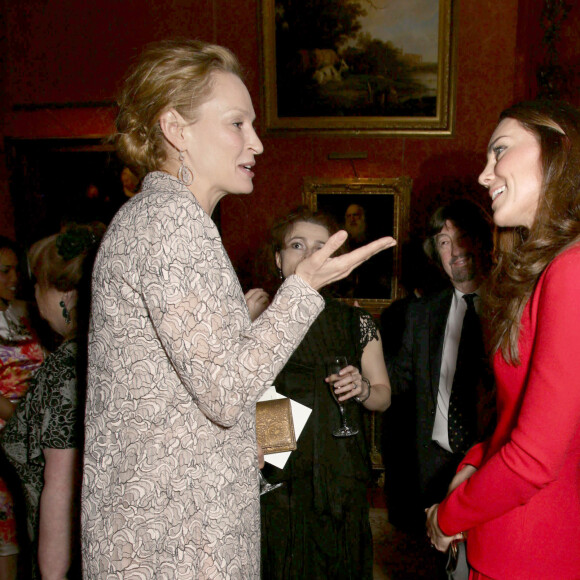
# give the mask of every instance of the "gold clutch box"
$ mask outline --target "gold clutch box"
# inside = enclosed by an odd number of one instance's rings
[[[266,401],[256,402],[256,425],[257,439],[265,454],[278,453],[296,450],[296,443],[291,406],[290,398],[283,398]]]

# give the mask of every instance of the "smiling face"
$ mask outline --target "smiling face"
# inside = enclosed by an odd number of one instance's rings
[[[213,207],[227,193],[241,194],[252,193],[253,184],[255,156],[263,152],[263,146],[253,127],[255,116],[249,92],[239,77],[232,73],[216,72],[213,79],[213,88],[210,98],[197,109],[195,121],[182,129],[186,147],[184,155],[186,164],[190,167],[194,175],[194,180],[191,189],[205,209],[204,203],[207,199]]]
[[[16,255],[11,249],[5,248],[0,249],[0,301],[1,299],[0,308],[6,306],[16,298],[16,295],[18,283],[18,259]]]
[[[295,273],[296,268],[300,262],[322,247],[329,238],[329,233],[326,227],[314,223],[306,222],[296,222],[285,237],[284,247],[281,251],[276,253],[276,261],[277,267],[281,269],[284,279]]]
[[[491,198],[494,222],[500,227],[532,226],[536,215],[542,186],[541,151],[539,142],[535,135],[528,131],[516,119],[506,118],[499,123],[490,140],[487,165],[479,177],[479,183],[488,189]]]
[[[441,230],[435,237],[435,244],[443,269],[449,277],[454,287],[464,293],[474,292],[480,286],[482,273],[481,252],[469,235],[457,228],[452,221],[447,220]]]

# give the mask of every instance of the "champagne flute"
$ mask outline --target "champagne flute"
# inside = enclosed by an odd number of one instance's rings
[[[333,431],[333,436],[338,437],[350,437],[358,434],[358,430],[349,426],[346,419],[345,410],[343,403],[339,401],[334,389],[334,383],[330,382],[329,385],[330,391],[339,408],[341,416],[341,426]],[[333,356],[325,359],[326,373],[327,377],[333,375],[338,375],[339,371],[349,365],[345,356]]]
[[[260,489],[259,495],[261,496],[282,486],[283,482],[278,483],[274,484],[269,483],[263,475],[261,470],[258,470],[259,477]]]

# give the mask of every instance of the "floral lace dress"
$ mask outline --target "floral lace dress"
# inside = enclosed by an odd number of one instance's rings
[[[259,578],[259,508],[257,448],[255,430],[255,404],[292,353],[324,306],[322,297],[297,276],[291,276],[280,289],[269,308],[252,324],[241,288],[216,227],[189,190],[169,174],[154,172],[145,177],[141,193],[127,202],[115,216],[101,244],[93,273],[93,296],[90,334],[82,508],[83,570],[86,578],[245,580]]]
[[[17,404],[27,391],[30,379],[43,361],[43,352],[39,342],[29,323],[25,304],[16,300],[4,311],[0,311],[0,394],[10,400],[13,404]],[[10,479],[10,470],[3,455],[0,455],[0,469],[3,476],[0,480],[0,556],[10,555],[18,552],[12,495],[10,489],[14,486]],[[0,419],[0,430],[4,428],[4,421]]]

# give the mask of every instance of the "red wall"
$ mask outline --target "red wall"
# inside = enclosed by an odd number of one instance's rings
[[[419,230],[432,210],[452,195],[466,194],[486,204],[485,194],[475,181],[483,165],[486,144],[500,110],[521,96],[522,83],[516,83],[521,70],[522,46],[518,46],[518,0],[484,0],[459,2],[457,22],[457,86],[455,135],[450,138],[399,138],[383,137],[263,135],[261,115],[258,29],[259,9],[257,0],[123,0],[96,0],[87,4],[72,0],[3,0],[5,19],[0,24],[7,36],[0,43],[7,46],[7,57],[0,64],[5,70],[0,130],[11,137],[71,137],[105,135],[111,128],[113,109],[98,107],[99,102],[112,100],[129,61],[147,41],[174,36],[192,36],[229,46],[239,57],[247,71],[247,83],[254,100],[265,150],[257,163],[254,193],[250,196],[230,196],[221,203],[223,238],[235,265],[243,268],[264,238],[273,214],[279,214],[301,202],[302,177],[354,176],[349,161],[328,161],[329,152],[368,151],[368,159],[355,161],[359,177],[393,177],[407,175],[414,179],[411,207],[412,226]],[[0,187],[0,232],[13,232],[11,207],[5,184]],[[25,110],[32,104],[94,102],[92,107]]]

